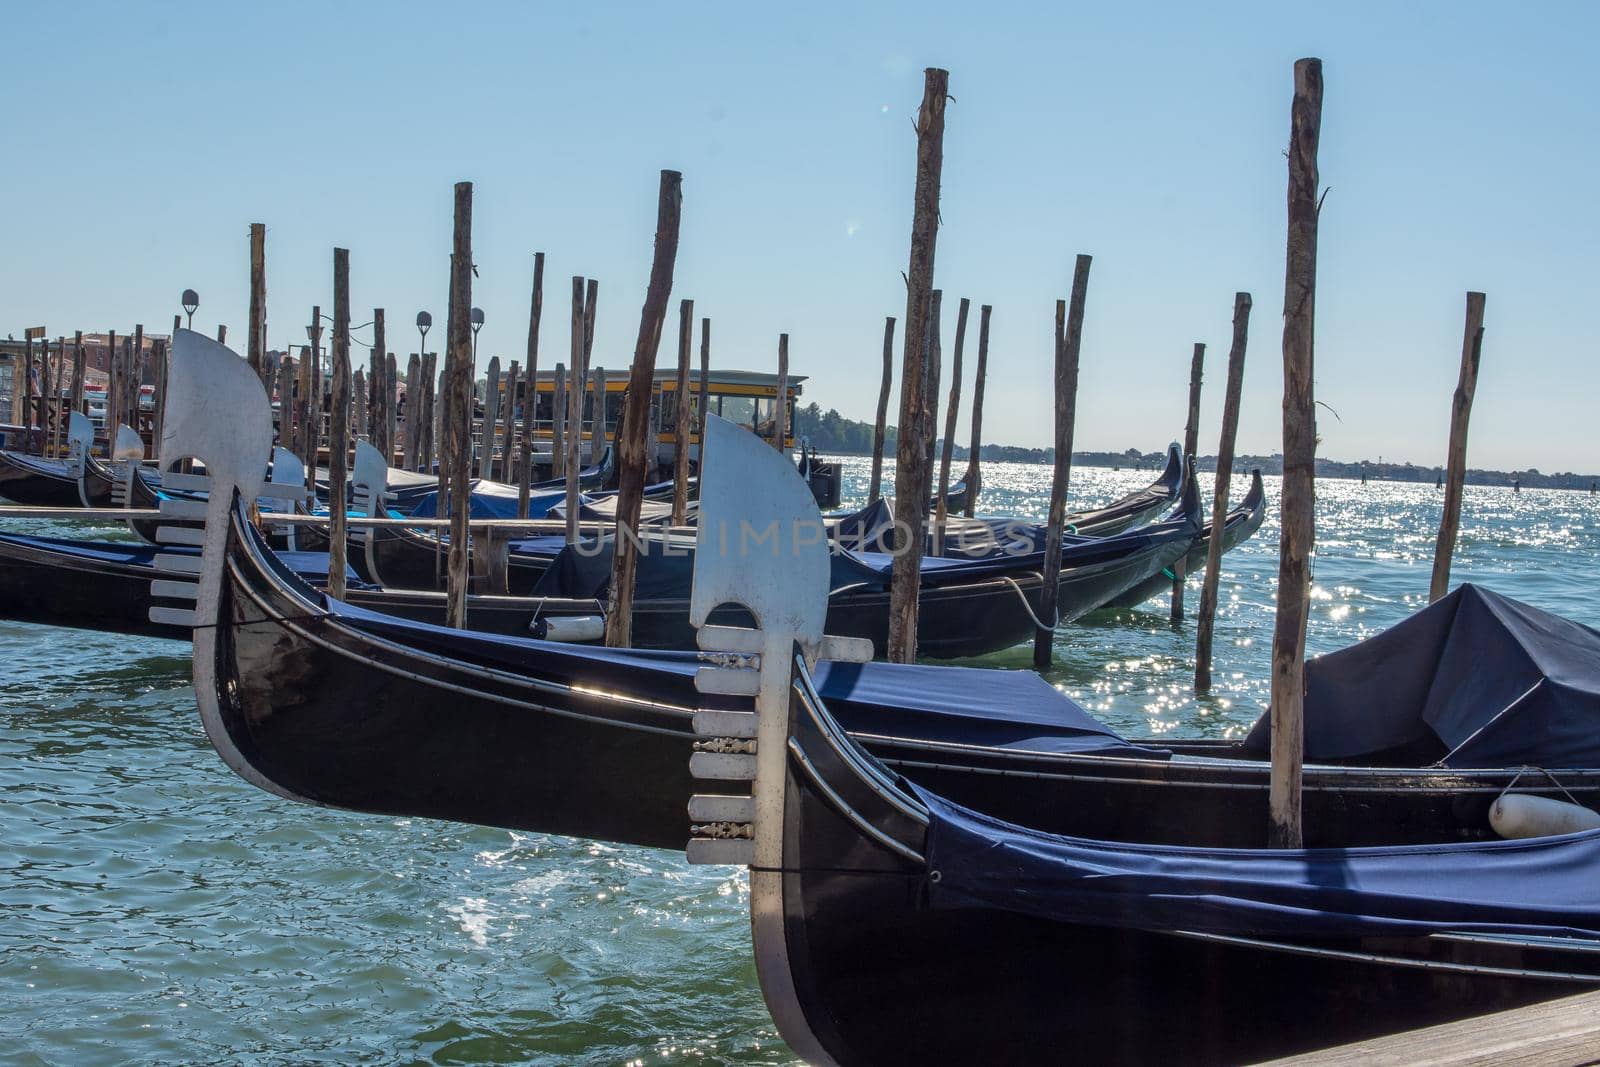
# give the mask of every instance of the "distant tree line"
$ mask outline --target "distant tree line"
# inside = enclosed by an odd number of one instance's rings
[[[873,444],[873,425],[846,418],[833,409],[823,410],[814,402],[796,409],[796,438],[806,437],[814,449],[825,454],[871,455]],[[1365,461],[1337,461],[1319,457],[1316,461],[1317,477],[1422,483],[1436,482],[1442,477],[1443,468],[1405,463]],[[1545,474],[1533,468],[1523,471],[1500,471],[1468,468],[1466,483],[1476,485],[1587,490],[1600,483],[1600,475],[1566,472]],[[1131,448],[1121,452],[1073,452],[1073,464],[1134,469],[1159,469],[1165,464],[1165,451],[1144,452]],[[1052,464],[1054,460],[1054,448],[1033,448],[985,443],[981,450],[982,460]],[[1234,462],[1236,472],[1259,468],[1265,476],[1282,474],[1282,455],[1277,453],[1266,456],[1238,455]],[[895,426],[886,427],[885,455],[893,457],[898,439]],[[1199,456],[1196,465],[1203,471],[1215,471],[1215,456]],[[958,443],[952,452],[957,459],[966,460],[968,449]]]

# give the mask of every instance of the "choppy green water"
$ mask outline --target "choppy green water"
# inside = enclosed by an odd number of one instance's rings
[[[678,854],[448,824],[347,814],[295,805],[252,789],[225,769],[204,740],[193,708],[186,645],[0,623],[0,1017],[7,1025],[0,1061],[24,1063],[226,1061],[653,1063],[789,1062],[767,1016],[750,962],[743,878],[724,868],[689,868]],[[1164,600],[1135,611],[1103,612],[1058,635],[1055,683],[1130,734],[1225,733],[1246,728],[1264,704],[1276,559],[1276,522],[1271,510],[1260,533],[1225,559],[1214,698],[1201,704],[1188,693],[1193,626],[1170,627]],[[1337,648],[1397,621],[1424,601],[1441,496],[1429,485],[1321,483],[1311,651]],[[1600,557],[1600,500],[1574,493],[1469,489],[1455,574],[1590,624],[1600,623],[1592,563]],[[985,512],[1042,514],[1049,471],[1038,466],[986,467]],[[1149,472],[1074,471],[1074,506],[1092,506],[1149,480]],[[1025,666],[1026,652],[988,657],[990,665]],[[845,462],[858,489],[866,464]]]

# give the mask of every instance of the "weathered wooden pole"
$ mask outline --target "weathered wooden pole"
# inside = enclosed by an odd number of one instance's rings
[[[129,366],[127,401],[128,425],[137,432],[139,428],[140,404],[144,361],[144,332],[142,324],[136,324]]]
[[[779,452],[784,452],[787,434],[788,352],[788,333],[780,333],[778,349],[778,369],[774,407],[774,446]]]
[[[607,377],[604,367],[597,367],[591,372],[590,379],[591,394],[592,398],[590,463],[596,462],[598,456],[605,447],[607,431],[606,395],[607,389]]]
[[[116,331],[111,329],[107,335],[107,376],[105,425],[108,456],[115,433],[115,427],[120,423],[120,414],[118,410],[123,375]],[[27,372],[31,362],[31,339],[27,348],[27,358],[20,377],[15,379],[13,389],[18,397],[25,398],[27,393]],[[27,422],[27,411],[25,399],[17,421]]]
[[[348,458],[349,418],[351,403],[349,269],[348,249],[334,248],[334,319],[330,351],[332,391],[329,436],[329,486],[328,503],[330,514],[329,562],[327,592],[336,599],[344,599],[346,593],[347,529],[346,491]]]
[[[1435,551],[1429,597],[1430,603],[1438,600],[1448,592],[1451,563],[1458,534],[1466,468],[1466,453],[1470,415],[1479,371],[1486,297],[1482,292],[1468,291],[1466,299],[1466,316],[1460,370],[1452,404],[1444,504]]]
[[[892,316],[886,317],[882,349],[882,372],[879,397],[876,411],[871,471],[869,482],[868,503],[874,502],[881,497],[882,470],[886,436],[886,422],[893,375],[893,350],[896,319]]]
[[[311,414],[311,350],[309,346],[301,346],[297,369],[298,385],[295,403],[294,434],[288,445],[307,466],[311,465],[308,449],[309,429]]]
[[[519,495],[518,518],[526,518],[529,510],[530,487],[532,478],[534,430],[538,404],[537,390],[540,323],[542,315],[542,288],[545,254],[537,251],[534,258],[534,267],[527,346],[527,373],[521,437],[521,458],[518,474]],[[556,443],[552,444],[553,461]]]
[[[1232,342],[1229,354],[1224,406],[1217,458],[1211,532],[1197,623],[1195,686],[1197,694],[1210,693],[1215,614],[1218,602],[1224,523],[1229,505],[1229,494],[1240,407],[1240,401],[1252,298],[1246,291],[1235,295]]]
[[[515,450],[517,438],[516,405],[517,390],[520,380],[521,365],[519,360],[511,360],[505,379],[505,386],[501,403],[500,431],[498,435],[501,448],[501,480],[511,484],[515,478]]]
[[[438,352],[427,352],[424,357],[423,387],[425,396],[425,420],[421,428],[424,442],[422,453],[425,469],[436,469],[438,465],[440,442],[440,422],[442,415],[438,394],[439,375]]]
[[[1271,847],[1300,848],[1302,842],[1301,791],[1303,752],[1304,653],[1309,597],[1309,559],[1314,541],[1314,310],[1318,224],[1318,153],[1323,87],[1320,59],[1309,58],[1296,61],[1288,165],[1286,266],[1283,323],[1283,471],[1281,493],[1280,561],[1271,674],[1271,763],[1268,842]]]
[[[321,363],[320,340],[322,331],[320,306],[314,306],[308,335],[311,342],[307,364],[307,377],[309,389],[306,399],[305,447],[306,483],[308,489],[315,489],[315,473],[318,465],[320,440],[322,431],[323,371]]]
[[[585,308],[584,303],[584,278],[575,275],[572,280],[572,292],[570,352],[572,366],[569,384],[563,467],[565,479],[566,541],[574,544],[578,538],[579,485],[578,476],[581,464],[582,420],[586,378],[584,363]]]
[[[225,324],[219,324],[217,328],[217,334],[216,338],[218,343],[225,344],[226,342],[227,328]]]
[[[583,358],[582,365],[586,387],[592,387],[593,351],[597,308],[598,280],[587,279],[584,314]],[[599,410],[593,405],[602,399],[588,394],[583,399],[590,400],[589,415],[590,433],[588,450],[584,464],[594,463],[597,457],[594,427],[600,418]],[[580,400],[580,431],[582,428],[581,414],[584,409]]]
[[[356,368],[351,377],[351,433],[353,437],[366,439],[368,435],[368,403],[367,382],[364,368]]]
[[[1059,580],[1065,519],[1065,507],[1070,475],[1083,320],[1092,257],[1080,253],[1076,258],[1069,307],[1058,300],[1056,309],[1055,382],[1055,456],[1041,581],[1039,619],[1051,622],[1048,629],[1036,628],[1033,661],[1035,669],[1042,671],[1049,667],[1052,659],[1054,630],[1059,607]]]
[[[279,411],[276,443],[293,450],[294,403],[293,386],[298,362],[291,356],[286,353],[279,363],[276,389],[279,400]],[[161,418],[160,404],[158,398],[158,422]],[[159,431],[156,436],[159,441]]]
[[[472,339],[469,316],[472,299],[472,182],[457,182],[454,191],[454,226],[448,313],[447,383],[444,392],[446,404],[455,412],[450,420],[451,440],[446,444],[445,455],[450,468],[450,544],[447,593],[447,625],[459,629],[466,628],[469,561],[470,466],[472,446]]]
[[[71,410],[80,412],[84,412],[84,400],[86,369],[86,352],[83,345],[82,330],[75,331],[71,390]]]
[[[968,467],[964,478],[967,488],[964,512],[966,517],[974,517],[977,499],[981,489],[981,439],[990,321],[992,306],[987,304],[980,307],[979,346],[978,357],[974,381],[973,406]]]
[[[943,555],[943,536],[948,516],[948,495],[956,427],[959,410],[962,374],[964,336],[969,314],[970,300],[963,297],[959,302],[956,335],[952,363],[952,373],[944,429],[935,517],[934,554]]]
[[[271,383],[267,381],[266,350],[266,289],[264,259],[265,255],[265,225],[261,223],[251,223],[249,229],[250,267],[250,291],[248,321],[247,359],[251,367],[266,385]]]
[[[406,380],[406,413],[403,452],[403,466],[409,470],[417,470],[420,465],[420,431],[422,404],[421,359],[418,353],[412,353],[408,360]]]
[[[1196,463],[1204,355],[1206,347],[1204,343],[1196,342],[1193,347],[1189,387],[1187,415],[1183,448],[1186,463],[1192,465]],[[1184,594],[1186,579],[1186,560],[1181,557],[1172,566],[1173,580],[1170,609],[1170,621],[1174,624],[1182,623],[1185,615]]]
[[[936,288],[931,293],[927,336],[928,352],[924,385],[926,394],[924,423],[920,430],[925,451],[923,498],[925,511],[929,508],[934,489],[934,465],[935,447],[938,433],[939,391],[943,363],[942,350],[942,289]]]
[[[916,658],[921,563],[927,516],[927,452],[917,428],[925,424],[928,399],[926,389],[929,316],[937,239],[945,110],[948,93],[948,71],[928,67],[917,125],[917,160],[912,238],[907,279],[907,304],[902,365],[901,399],[896,457],[895,548],[892,570],[887,659],[908,664]]]
[[[566,368],[564,363],[557,361],[553,373],[552,398],[552,477],[564,477],[566,450],[566,420],[568,412],[568,404],[566,382]]]
[[[387,352],[385,362],[385,386],[386,392],[384,408],[385,420],[385,440],[386,444],[385,463],[391,465],[394,461],[394,453],[398,423],[396,388],[398,379],[398,370],[395,352]]]
[[[39,415],[41,434],[41,453],[47,455],[53,454],[54,438],[54,426],[59,420],[52,418],[54,403],[53,387],[54,383],[51,370],[50,344],[47,338],[41,338],[42,353],[40,379]]]
[[[680,301],[677,372],[675,382],[675,420],[674,495],[670,521],[673,526],[685,525],[688,501],[689,454],[691,439],[691,422],[690,371],[691,367],[694,301],[687,299]]]
[[[501,367],[498,354],[490,359],[486,373],[486,389],[484,401],[484,413],[478,474],[483,478],[493,479],[494,450],[498,433],[500,410],[500,390]]]
[[[661,419],[663,400],[663,392],[660,386],[653,383],[649,408],[649,423],[646,436],[646,468],[648,473],[647,482],[659,480],[660,462],[659,455],[660,449]]]
[[[638,550],[636,536],[645,481],[646,441],[655,364],[672,286],[682,205],[681,173],[664,169],[660,175],[657,222],[652,266],[640,322],[617,446],[617,464],[619,483],[609,609],[606,619],[605,637],[608,647],[629,647],[631,643],[631,616]]]
[[[374,340],[370,363],[371,372],[369,414],[369,429],[370,441],[384,457],[385,465],[393,463],[392,421],[389,413],[394,403],[394,383],[391,376],[391,366],[386,347],[386,323],[385,308],[375,308],[373,314]]]
[[[697,404],[699,412],[699,426],[701,452],[697,457],[697,463],[703,463],[703,440],[710,400],[709,394],[711,329],[709,317],[702,317],[701,322],[701,335],[700,358]]]

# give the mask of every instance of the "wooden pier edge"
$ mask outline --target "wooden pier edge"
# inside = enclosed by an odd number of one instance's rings
[[[1600,992],[1588,992],[1517,1008],[1270,1061],[1277,1065],[1318,1065],[1322,1067],[1385,1067],[1471,1067],[1586,1064],[1600,1060]]]

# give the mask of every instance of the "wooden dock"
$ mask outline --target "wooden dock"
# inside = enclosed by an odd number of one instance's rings
[[[1578,1065],[1600,1062],[1600,992],[1592,992],[1333,1048],[1270,1062],[1276,1065],[1317,1065],[1323,1067],[1402,1065],[1409,1067],[1495,1067]]]

